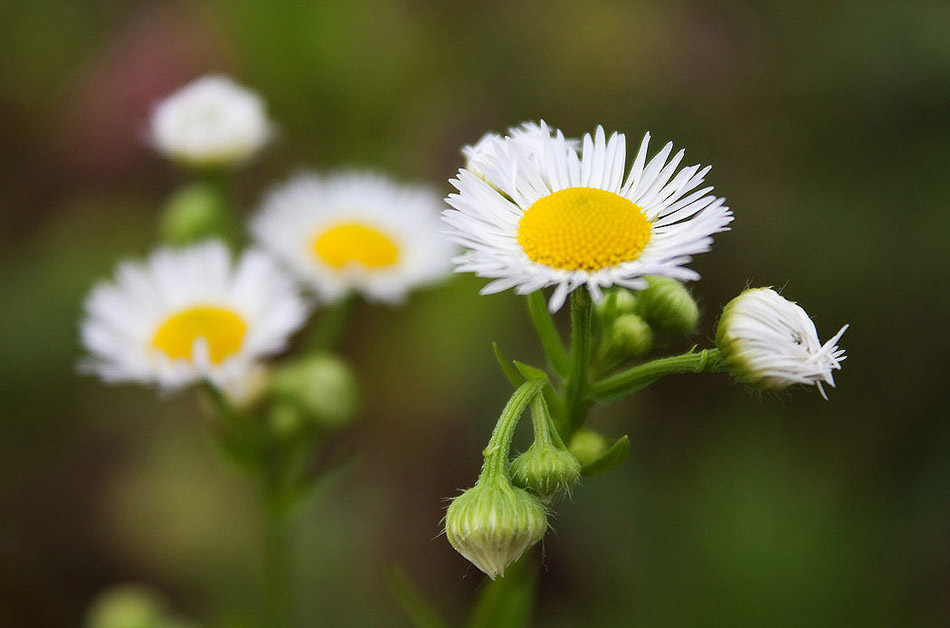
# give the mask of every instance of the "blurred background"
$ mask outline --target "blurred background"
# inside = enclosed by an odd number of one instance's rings
[[[239,199],[249,212],[269,185],[304,167],[368,166],[450,190],[446,182],[461,164],[459,148],[487,131],[541,118],[575,136],[602,124],[637,141],[644,131],[687,148],[687,163],[713,163],[710,180],[735,210],[734,228],[693,264],[704,278],[692,287],[705,312],[694,342],[709,343],[718,311],[747,284],[780,286],[813,315],[823,339],[850,321],[841,344],[850,354],[827,403],[813,389],[782,397],[752,395],[723,376],[673,377],[593,418],[593,426],[632,439],[631,459],[615,473],[587,479],[560,511],[545,541],[538,626],[898,626],[950,625],[950,428],[945,407],[950,266],[945,238],[950,228],[950,4],[940,0],[788,3],[571,1],[517,2],[351,0],[343,2],[136,2],[9,0],[0,4],[0,615],[1,627],[76,627],[94,596],[118,582],[154,586],[182,613],[208,626],[239,625],[255,603],[259,536],[255,499],[246,479],[219,461],[194,398],[186,394],[158,402],[152,390],[106,386],[75,373],[80,303],[95,279],[109,275],[118,258],[144,255],[155,241],[159,208],[181,178],[142,144],[150,105],[194,77],[218,70],[263,93],[281,138],[239,178]],[[299,616],[311,626],[408,626],[385,586],[384,568],[399,564],[454,623],[460,622],[484,579],[438,536],[445,498],[475,481],[483,445],[510,389],[490,354],[491,340],[522,361],[542,361],[521,300],[512,294],[477,297],[482,281],[466,276],[418,296],[403,310],[361,306],[340,345],[365,384],[361,424],[344,438],[359,454],[331,477],[298,520]]]

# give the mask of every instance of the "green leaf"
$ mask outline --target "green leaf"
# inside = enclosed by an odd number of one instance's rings
[[[564,376],[569,372],[569,357],[555,326],[554,322],[547,308],[547,304],[542,291],[538,290],[529,294],[527,298],[530,316],[533,324],[539,336],[545,354],[552,367],[559,375]]]
[[[540,381],[549,382],[548,377],[545,371],[516,360],[513,363],[518,372],[525,380],[534,381]]]
[[[385,574],[386,582],[390,592],[409,617],[416,628],[448,628],[448,623],[431,607],[410,577],[400,567],[392,566],[387,569]]]
[[[516,388],[526,381],[524,379],[502,352],[497,343],[493,342],[492,344],[495,357],[507,378],[513,386]]]
[[[628,457],[630,446],[629,437],[626,435],[614,442],[600,458],[581,469],[584,476],[590,476],[610,471],[620,466]]]
[[[530,553],[526,553],[522,558],[508,567],[504,576],[484,584],[470,621],[469,628],[522,628],[529,626],[535,601],[536,575],[533,564],[528,564],[532,559]]]

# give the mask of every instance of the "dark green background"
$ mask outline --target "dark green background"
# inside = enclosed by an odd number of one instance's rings
[[[108,275],[119,257],[146,253],[154,241],[159,205],[180,179],[142,143],[150,103],[207,70],[223,70],[263,93],[281,130],[279,140],[241,176],[238,197],[250,210],[268,185],[302,167],[369,166],[441,187],[461,163],[457,149],[488,131],[539,117],[575,136],[602,124],[637,141],[645,130],[687,148],[687,161],[713,164],[709,179],[728,199],[737,220],[696,263],[704,320],[694,342],[708,343],[719,308],[748,283],[782,286],[813,315],[823,338],[850,321],[841,344],[850,354],[828,403],[811,390],[780,398],[750,394],[721,376],[672,378],[594,418],[607,433],[632,436],[631,458],[618,472],[588,480],[560,510],[545,544],[539,626],[926,626],[950,624],[950,427],[945,419],[950,175],[950,4],[940,1],[881,2],[484,2],[135,2],[17,0],[0,3],[0,565],[0,627],[72,627],[96,593],[118,582],[154,584],[183,612],[211,626],[232,626],[254,608],[258,533],[253,492],[213,454],[205,420],[188,394],[159,402],[150,390],[108,387],[75,373],[79,304],[95,278]],[[479,298],[480,280],[459,276],[449,285],[417,296],[407,308],[360,307],[342,346],[365,386],[363,421],[344,441],[360,453],[301,515],[298,545],[301,626],[406,626],[384,585],[383,567],[400,563],[448,616],[461,618],[483,579],[438,536],[445,497],[474,482],[482,446],[509,390],[489,351],[494,339],[513,357],[540,362],[522,302],[511,293]]]

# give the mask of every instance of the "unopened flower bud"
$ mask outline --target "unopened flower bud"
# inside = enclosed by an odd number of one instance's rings
[[[97,598],[87,613],[86,624],[87,628],[158,628],[164,625],[163,621],[166,611],[164,600],[155,592],[145,587],[130,585],[121,585],[106,591]]]
[[[589,466],[599,460],[606,452],[609,446],[607,439],[600,434],[592,430],[583,428],[576,431],[572,437],[568,446],[569,451],[576,457],[583,467]]]
[[[669,333],[686,333],[691,331],[696,327],[699,317],[698,306],[686,287],[678,281],[666,277],[656,276],[648,276],[649,287],[639,293],[639,312],[654,328]]]
[[[227,206],[218,189],[206,183],[195,183],[179,189],[170,198],[164,208],[160,224],[160,233],[163,240],[173,245],[182,245],[217,236],[227,235]]]
[[[271,390],[276,399],[280,403],[298,410],[304,418],[321,427],[331,429],[339,428],[348,423],[354,414],[357,403],[357,386],[349,367],[342,361],[328,354],[323,354],[305,358],[299,362],[290,364],[275,370],[271,383]]]
[[[504,574],[506,568],[543,537],[547,529],[547,513],[539,499],[523,489],[512,486],[505,480],[481,482],[454,499],[447,510],[445,521],[445,531],[448,540],[459,553],[492,579]]]
[[[573,454],[564,449],[536,440],[527,450],[512,461],[509,471],[513,483],[534,493],[543,502],[550,505],[567,495],[581,477],[581,464]]]
[[[151,119],[151,142],[154,148],[172,160],[194,168],[204,169],[226,167],[245,161],[263,147],[274,134],[273,127],[267,117],[263,101],[257,94],[236,84],[225,76],[212,75],[195,80],[158,104],[153,111]]]
[[[611,335],[612,342],[625,356],[634,357],[644,355],[651,349],[653,342],[653,333],[649,324],[642,318],[635,314],[625,314],[618,317],[614,322]]]
[[[823,384],[834,386],[832,371],[840,369],[846,353],[836,344],[848,326],[844,326],[829,340],[822,344],[818,337],[815,325],[804,309],[783,297],[770,288],[747,289],[730,302],[724,309],[717,329],[716,342],[726,369],[741,382],[766,390],[780,390],[796,384],[815,385],[824,398]]]

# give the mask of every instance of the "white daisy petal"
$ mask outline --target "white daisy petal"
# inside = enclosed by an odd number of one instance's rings
[[[441,204],[436,193],[426,187],[401,185],[375,173],[350,171],[330,175],[302,174],[275,188],[266,197],[251,224],[253,235],[261,246],[282,262],[314,290],[323,302],[332,302],[356,291],[369,300],[392,304],[401,302],[412,289],[444,279],[451,273],[451,259],[456,251],[449,239],[439,232]],[[455,183],[462,187],[481,185],[490,188],[483,180],[466,173],[462,180]],[[465,218],[469,223],[481,225],[490,218],[474,211]]]
[[[291,281],[272,260],[259,251],[247,251],[235,265],[225,244],[210,240],[181,250],[159,249],[146,262],[125,262],[119,265],[114,282],[96,285],[84,304],[85,316],[80,329],[81,341],[89,356],[80,362],[80,371],[94,373],[109,382],[135,382],[156,385],[167,392],[205,379],[230,393],[238,393],[249,369],[255,368],[260,359],[283,349],[290,335],[303,325],[309,310]]]
[[[825,344],[820,343],[815,325],[803,308],[784,298],[771,288],[748,289],[731,301],[724,309],[717,332],[717,343],[728,370],[741,381],[765,389],[782,389],[795,384],[816,385],[822,397],[827,399],[822,383],[834,386],[832,371],[840,369],[840,364],[845,358],[845,352],[837,348],[837,343],[849,326],[844,326]]]
[[[688,281],[699,277],[694,271],[683,267],[694,255],[710,250],[713,234],[724,230],[733,217],[723,199],[709,195],[710,186],[697,191],[709,169],[697,165],[680,168],[684,150],[670,158],[674,147],[669,143],[648,161],[649,134],[645,135],[628,174],[624,135],[616,133],[609,136],[601,126],[578,142],[542,124],[511,129],[506,137],[490,134],[475,146],[464,149],[470,161],[451,182],[457,191],[445,199],[452,209],[442,213],[452,240],[469,250],[457,263],[457,270],[496,280],[490,284],[490,292],[513,288],[520,293],[544,287],[557,288],[548,303],[553,311],[561,307],[570,291],[585,285],[595,300],[611,285],[642,286],[640,278],[650,273]]]

